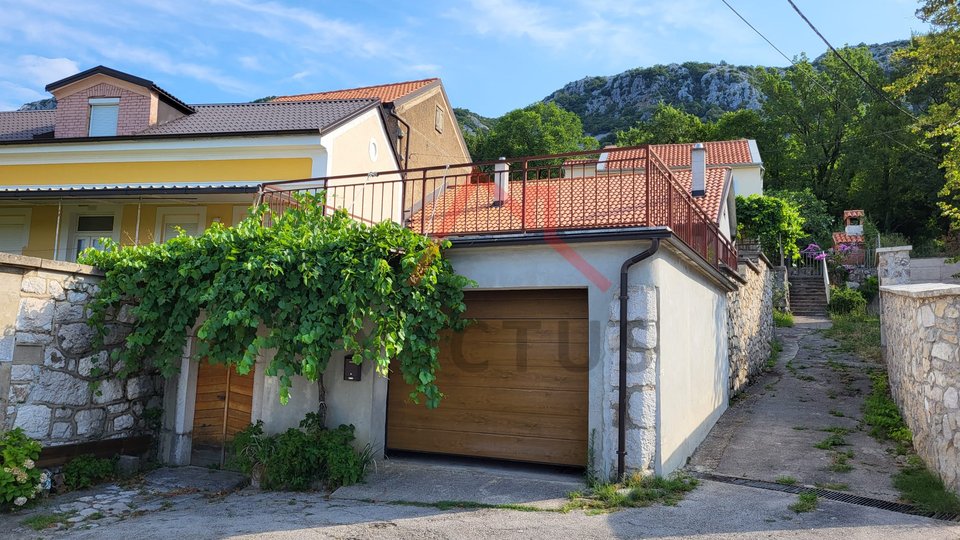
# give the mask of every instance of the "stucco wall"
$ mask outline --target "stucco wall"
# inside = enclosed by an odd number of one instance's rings
[[[471,160],[459,134],[459,126],[453,112],[447,104],[442,89],[438,87],[397,106],[396,112],[410,127],[410,152],[408,168],[416,168],[452,164],[467,163]],[[443,110],[443,129],[442,133],[435,130],[435,118],[437,106]],[[400,139],[398,151],[402,155],[406,148],[406,141]]]
[[[773,281],[774,273],[764,260],[759,259],[755,262],[740,262],[739,273],[748,281],[736,291],[727,294],[728,308],[728,319],[730,386],[731,393],[736,394],[743,390],[755,375],[761,371],[770,354],[773,335]]]
[[[747,196],[756,194],[763,195],[763,178],[762,169],[758,166],[750,166],[752,167],[732,168],[734,189],[735,196]]]
[[[33,258],[0,254],[0,297],[5,307],[0,313],[3,336],[0,340],[0,397],[4,402],[0,414],[0,425],[4,429],[19,427],[46,446],[61,445],[108,438],[118,438],[143,434],[150,431],[144,413],[148,408],[159,407],[160,378],[147,372],[124,381],[115,375],[121,366],[108,360],[110,351],[120,346],[129,329],[130,320],[126,309],[121,309],[117,318],[108,325],[109,330],[103,350],[93,348],[94,331],[86,323],[86,307],[101,278],[89,267]],[[99,385],[95,392],[91,387],[91,382]]]
[[[910,262],[911,278],[911,282],[916,283],[950,283],[955,284],[960,283],[960,280],[953,275],[960,273],[960,263],[947,263],[945,258],[911,258]]]
[[[927,466],[938,473],[949,488],[960,493],[960,368],[960,345],[957,340],[960,327],[960,286],[944,284],[913,284],[881,287],[882,305],[881,323],[885,342],[885,360],[888,372],[891,392],[913,434],[914,447]]]

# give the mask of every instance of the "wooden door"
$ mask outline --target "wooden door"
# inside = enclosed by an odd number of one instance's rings
[[[585,290],[501,291],[467,292],[465,317],[476,320],[465,332],[448,336],[440,343],[440,370],[437,381],[444,396],[438,409],[430,410],[409,400],[410,388],[396,371],[391,373],[389,385],[387,442],[389,449],[476,456],[521,461],[581,466],[586,464],[588,400],[588,329],[587,294]]]
[[[193,431],[193,465],[207,465],[213,463],[223,464],[225,444],[232,439],[235,434],[251,424],[254,372],[244,375],[237,374],[234,368],[201,361],[198,369],[196,398]]]

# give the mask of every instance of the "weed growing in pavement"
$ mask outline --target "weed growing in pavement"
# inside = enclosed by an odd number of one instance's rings
[[[845,473],[850,472],[854,468],[847,462],[854,457],[852,451],[848,451],[844,452],[837,451],[833,453],[831,465],[827,468],[832,472]]]
[[[74,511],[62,513],[39,514],[31,516],[21,521],[22,525],[32,528],[34,530],[39,531],[52,528],[58,525],[67,525],[69,518],[77,513]]]
[[[905,454],[912,449],[912,434],[904,421],[896,404],[891,398],[887,374],[882,371],[874,371],[870,376],[872,381],[871,392],[867,396],[864,402],[864,423],[871,426],[870,434],[879,441],[889,440],[897,443],[897,454]]]
[[[604,513],[630,507],[644,507],[659,503],[668,506],[674,506],[689,492],[696,488],[700,483],[697,479],[683,473],[675,473],[667,478],[655,476],[644,476],[635,473],[624,481],[619,483],[598,484],[585,492],[575,492],[568,495],[570,500],[561,510],[565,512],[576,509],[583,509],[590,513]]]
[[[830,415],[837,417],[845,417],[845,415],[843,412],[836,409],[831,409],[829,412]]]
[[[793,316],[791,313],[778,310],[774,309],[773,314],[774,323],[776,327],[794,327],[794,321]]]
[[[919,458],[914,455],[909,458],[907,467],[894,476],[893,480],[894,486],[901,492],[901,497],[925,511],[941,513],[960,513],[960,497],[946,489],[941,479],[927,469]]]
[[[810,512],[816,509],[818,501],[818,498],[816,494],[811,492],[800,493],[796,502],[788,507],[788,508],[796,513],[801,513]]]
[[[779,484],[786,485],[794,485],[798,483],[798,481],[795,477],[789,476],[780,476],[776,478],[775,482]]]
[[[774,338],[771,342],[771,351],[765,364],[764,369],[766,371],[772,371],[779,357],[779,355],[782,351],[782,344],[779,340]]]
[[[859,357],[876,362],[881,362],[880,337],[880,323],[879,318],[860,314],[856,315],[849,315],[831,316],[834,325],[829,329],[825,330],[824,335],[839,342],[841,350],[854,353]]]
[[[836,491],[849,491],[849,485],[845,483],[831,482],[819,482],[814,485],[818,488]]]
[[[838,446],[844,446],[848,444],[841,433],[833,433],[827,437],[816,444],[815,443],[815,447],[819,449],[828,450],[832,449]]]

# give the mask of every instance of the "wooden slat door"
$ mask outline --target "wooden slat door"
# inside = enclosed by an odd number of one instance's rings
[[[588,338],[587,292],[583,290],[468,291],[466,317],[476,321],[462,333],[449,335],[440,342],[440,370],[437,381],[444,396],[439,407],[432,411],[409,400],[410,389],[397,370],[391,373],[389,385],[387,444],[390,449],[475,456],[531,462],[585,466],[587,448]]]
[[[194,455],[195,461],[204,461],[206,465],[213,460],[222,461],[223,448],[232,437],[251,423],[254,374],[238,375],[234,368],[202,361],[199,365],[192,441],[195,450]]]

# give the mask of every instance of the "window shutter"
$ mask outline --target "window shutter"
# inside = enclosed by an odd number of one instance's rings
[[[106,99],[90,100],[89,136],[113,136],[117,135],[119,104],[119,99],[115,98],[108,98]]]

